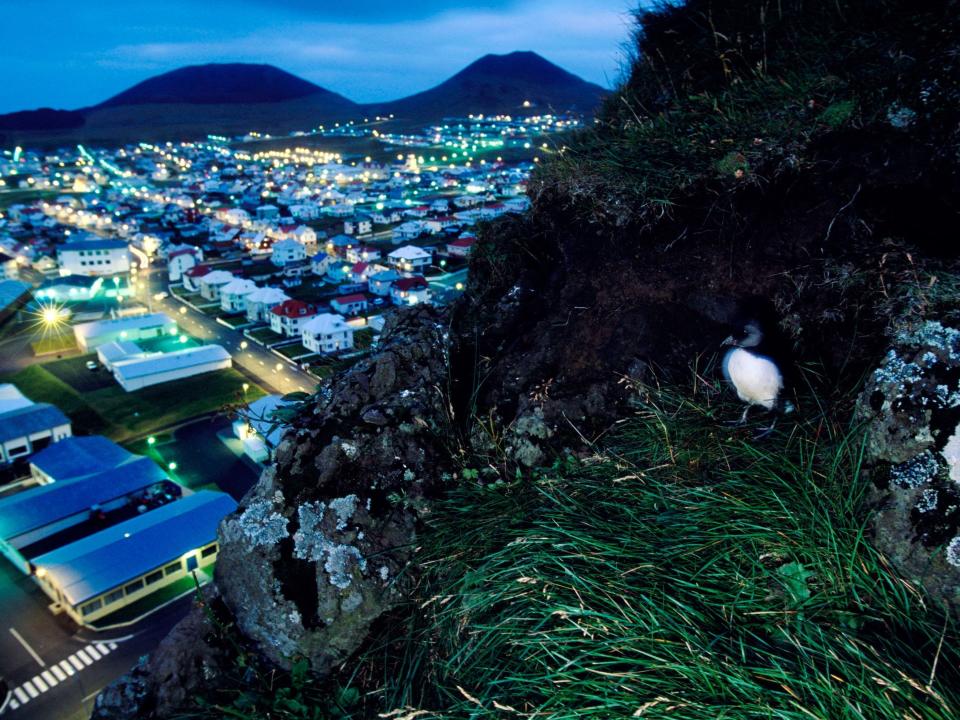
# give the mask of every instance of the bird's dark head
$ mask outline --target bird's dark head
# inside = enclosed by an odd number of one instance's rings
[[[758,346],[762,341],[765,334],[758,320],[751,319],[738,326],[733,333],[722,342],[722,346],[729,346],[747,348]]]

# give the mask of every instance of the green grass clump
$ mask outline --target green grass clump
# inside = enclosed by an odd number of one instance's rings
[[[392,620],[368,649],[353,678],[386,711],[400,708],[428,710],[431,717],[480,717],[510,715],[551,718],[783,718],[946,719],[960,716],[960,661],[956,622],[929,605],[919,588],[894,573],[883,556],[869,543],[860,436],[819,421],[795,425],[761,444],[722,428],[710,410],[661,396],[622,427],[610,447],[586,462],[559,466],[535,479],[487,489],[471,484],[456,491],[432,512],[429,530],[420,537],[423,575],[415,612]]]

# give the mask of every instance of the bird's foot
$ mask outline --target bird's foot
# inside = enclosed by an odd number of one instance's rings
[[[766,438],[772,433],[776,426],[776,419],[774,419],[774,422],[768,427],[760,431],[754,435],[754,440],[761,440]]]
[[[725,424],[732,427],[740,427],[746,424],[750,406],[748,405],[739,419],[735,421],[729,421]]]

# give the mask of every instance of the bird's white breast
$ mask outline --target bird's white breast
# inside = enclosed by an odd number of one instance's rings
[[[766,357],[755,355],[741,348],[734,348],[728,352],[724,359],[723,366],[724,373],[742,401],[772,409],[783,386],[783,377],[777,365]]]

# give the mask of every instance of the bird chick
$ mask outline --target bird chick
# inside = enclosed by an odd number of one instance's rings
[[[730,336],[723,341],[722,345],[730,347],[722,360],[722,369],[725,379],[736,392],[740,400],[748,404],[736,425],[744,424],[752,407],[758,406],[770,411],[790,413],[793,409],[793,404],[783,399],[785,384],[783,368],[784,364],[774,343],[769,342],[760,321],[751,319],[745,322],[737,333]],[[757,436],[764,437],[774,430],[777,418],[776,414],[772,424]]]

